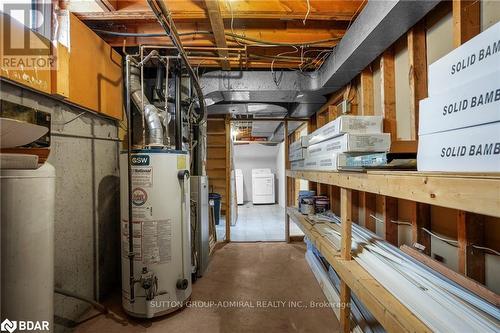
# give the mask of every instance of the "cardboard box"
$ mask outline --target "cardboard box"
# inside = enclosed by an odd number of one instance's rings
[[[390,150],[391,138],[389,133],[371,134],[354,134],[348,133],[310,146],[307,149],[307,158],[312,158],[323,155],[334,153],[363,152],[385,152]]]
[[[340,116],[333,121],[329,122],[309,135],[308,140],[308,146],[315,144],[346,133],[358,134],[377,133],[383,133],[383,117],[379,116],[357,116],[343,115],[345,116]]]
[[[304,170],[321,171],[337,171],[339,167],[346,165],[346,155],[342,154],[330,153],[332,154],[323,155],[311,158],[307,158],[304,162]]]
[[[306,157],[307,149],[308,148],[300,148],[300,149],[292,151],[290,151],[289,156],[289,161],[293,161],[302,160]]]
[[[303,170],[304,168],[304,160],[298,160],[300,161],[295,161],[291,162],[291,170]]]
[[[428,75],[429,80],[428,90],[429,96],[433,96],[455,88],[467,82],[489,74],[493,70],[500,68],[500,21],[483,32],[452,51],[429,66]]]
[[[500,121],[500,71],[497,71],[483,77],[471,81],[447,93],[433,96],[420,101],[419,126],[419,135],[423,135],[428,134]]]
[[[296,141],[292,142],[289,146],[289,151],[293,151],[298,150],[302,148],[306,148],[308,144],[308,136],[302,136]]]
[[[419,136],[419,140],[417,160],[417,166],[419,171],[471,172],[500,172],[500,122],[437,133]]]

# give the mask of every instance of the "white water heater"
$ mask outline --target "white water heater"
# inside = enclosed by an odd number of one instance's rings
[[[166,314],[182,307],[191,295],[191,281],[190,204],[189,155],[185,152],[162,149],[146,149],[142,150],[133,150],[131,156],[133,244],[133,255],[129,252],[128,183],[128,156],[126,152],[120,155],[120,168],[122,263],[122,301],[125,311],[132,316],[150,318]],[[133,265],[133,275],[130,274],[131,260]]]

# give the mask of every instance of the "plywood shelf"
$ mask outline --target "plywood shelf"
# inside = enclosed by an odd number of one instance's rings
[[[441,173],[428,173],[405,171],[369,171],[364,173],[352,172],[292,171],[287,169],[286,176],[326,184],[403,199],[456,209],[489,216],[500,217],[500,174],[463,174]]]
[[[338,249],[330,242],[322,231],[314,227],[305,216],[298,212],[297,208],[291,207],[287,207],[287,214],[298,226],[332,266],[341,278],[385,329],[389,332],[431,332],[431,330],[407,308],[400,302],[364,269],[356,261],[341,259]]]

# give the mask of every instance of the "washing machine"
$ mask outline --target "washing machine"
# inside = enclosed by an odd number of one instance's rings
[[[243,174],[241,169],[235,169],[235,179],[236,185],[237,203],[238,205],[242,205],[244,203],[243,182]]]
[[[270,169],[252,169],[252,200],[253,204],[275,204],[275,177]]]

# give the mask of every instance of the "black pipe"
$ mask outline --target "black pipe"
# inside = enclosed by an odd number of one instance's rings
[[[182,150],[182,120],[181,97],[181,73],[179,68],[175,75],[175,144],[176,150]]]
[[[127,164],[128,178],[128,231],[129,251],[128,255],[129,263],[129,289],[130,303],[135,303],[135,292],[134,287],[135,283],[134,270],[133,223],[132,206],[132,171],[131,169],[132,161],[133,127],[130,94],[130,64],[131,60],[130,56],[126,56],[126,63],[125,86],[125,104],[127,120],[127,148],[128,166]]]
[[[160,100],[165,101],[165,95],[163,87],[163,67],[159,65],[158,67],[157,65],[157,72],[155,86],[155,90]],[[168,81],[166,83],[168,86]]]

